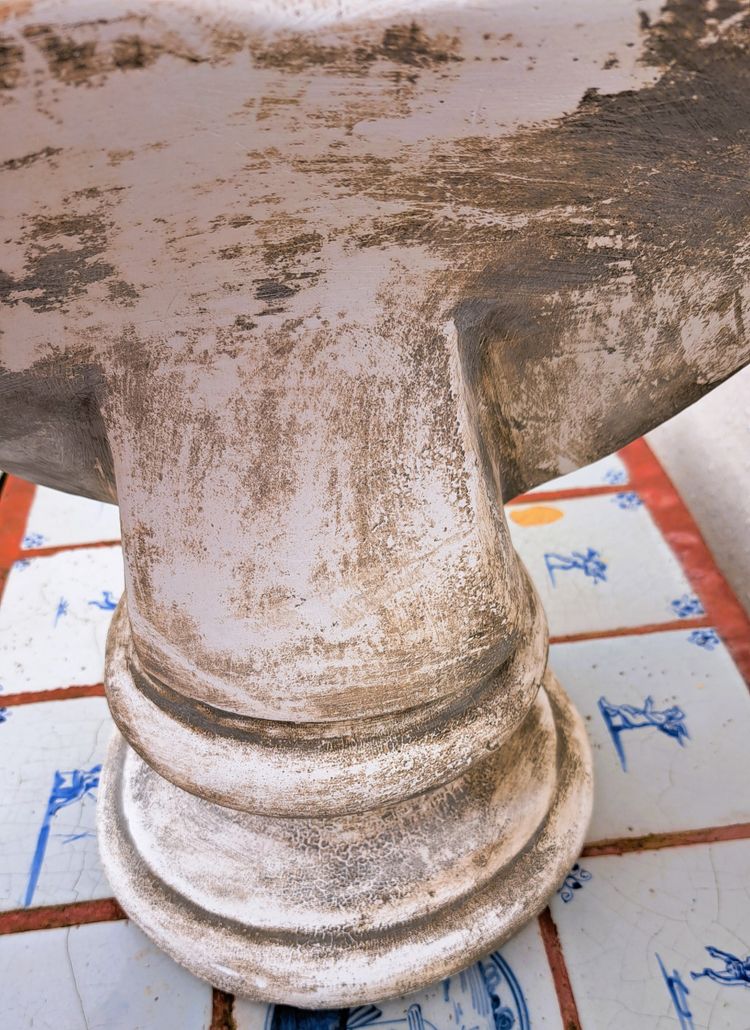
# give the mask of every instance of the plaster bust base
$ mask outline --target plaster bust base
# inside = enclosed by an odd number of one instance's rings
[[[452,973],[498,946],[544,905],[580,850],[590,813],[592,795],[589,753],[584,726],[550,672],[518,733],[455,781],[400,803],[344,817],[280,818],[242,813],[208,802],[171,784],[140,759],[118,732],[112,743],[98,801],[101,855],[113,890],[128,914],[167,952],[201,978],[232,992],[258,999],[308,1007],[350,1005],[408,992]]]

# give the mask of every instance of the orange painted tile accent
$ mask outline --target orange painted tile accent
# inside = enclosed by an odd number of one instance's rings
[[[0,934],[7,934],[65,927],[85,924],[126,919],[126,915],[114,898],[108,898],[74,903],[21,909],[0,913]]]

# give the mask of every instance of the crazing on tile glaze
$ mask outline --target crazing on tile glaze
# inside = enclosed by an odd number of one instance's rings
[[[0,361],[0,466],[39,483],[120,505],[126,585],[108,636],[106,687],[118,734],[103,769],[99,810],[102,857],[117,898],[154,940],[195,972],[233,993],[314,1007],[369,1002],[435,981],[487,953],[545,904],[579,852],[591,808],[590,758],[582,724],[547,666],[547,620],[509,536],[503,501],[614,450],[721,382],[750,358],[745,322],[750,214],[737,183],[746,178],[750,28],[742,0],[610,4],[459,0],[173,2],[35,0],[0,4],[0,102],[7,125],[0,163],[5,208]],[[602,594],[613,558],[586,546],[544,556],[553,587],[577,577]],[[54,598],[48,636],[74,620],[68,587]],[[113,590],[82,602],[90,622],[109,612]],[[625,490],[615,502],[632,524],[639,506]]]

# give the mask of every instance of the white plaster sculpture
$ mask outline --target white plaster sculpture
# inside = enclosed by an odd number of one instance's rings
[[[740,1],[670,0],[663,12],[634,0],[370,2],[355,0],[180,0],[13,0],[0,4],[3,217],[0,466],[38,482],[120,503],[127,588],[112,625],[106,668],[107,697],[118,726],[99,801],[101,854],[114,891],[129,914],[167,951],[200,976],[236,993],[309,1007],[355,1003],[415,989],[486,954],[545,904],[580,849],[591,803],[590,759],[581,723],[549,670],[545,616],[508,538],[502,500],[608,452],[670,415],[746,362],[749,27]]]

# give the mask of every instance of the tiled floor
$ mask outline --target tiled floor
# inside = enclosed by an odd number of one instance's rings
[[[642,441],[623,452],[537,490],[508,507],[509,525],[550,615],[553,668],[587,720],[597,774],[595,809],[586,849],[547,911],[496,953],[462,974],[417,995],[337,1012],[311,1013],[235,1000],[196,980],[153,947],[116,907],[99,866],[93,822],[99,770],[111,724],[101,684],[106,629],[123,585],[116,508],[6,480],[0,500],[0,689],[0,968],[5,972],[0,1030],[141,1030],[355,1030],[385,1026],[407,1030],[699,1030],[750,1030],[750,625],[717,571],[684,506]]]

